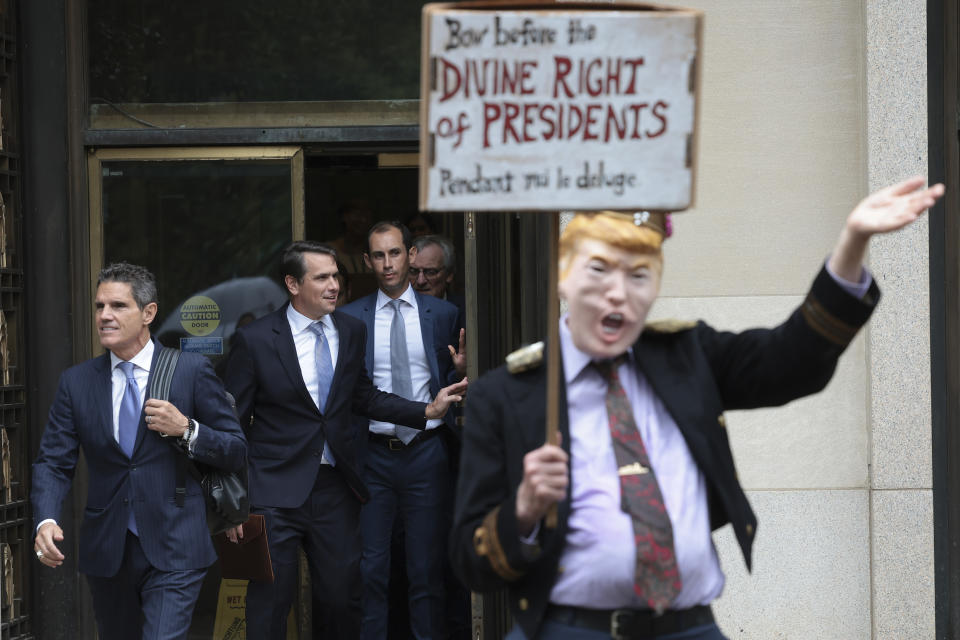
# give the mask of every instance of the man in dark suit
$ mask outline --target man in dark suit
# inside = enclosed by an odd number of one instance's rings
[[[568,225],[560,242],[560,293],[569,305],[560,327],[560,442],[544,443],[546,377],[541,348],[522,350],[473,385],[468,403],[454,526],[451,536],[453,564],[463,581],[474,590],[488,592],[507,587],[516,625],[509,639],[608,638],[715,640],[724,638],[713,620],[710,604],[720,593],[725,582],[711,538],[711,530],[730,522],[749,568],[757,521],[736,476],[723,411],[777,405],[823,389],[832,376],[837,360],[876,306],[880,292],[861,264],[871,235],[896,230],[913,221],[944,192],[941,184],[925,190],[920,176],[870,195],[851,213],[834,250],[800,308],[775,330],[756,329],[737,334],[717,331],[702,323],[645,326],[646,316],[658,293],[662,264],[661,243],[668,227],[658,215],[605,213],[577,215]],[[549,528],[544,517],[556,505],[557,525]]]
[[[381,640],[387,636],[391,538],[398,514],[404,531],[406,568],[410,584],[409,595],[410,625],[414,636],[421,640],[445,637],[445,591],[444,587],[445,543],[449,520],[450,488],[448,446],[443,440],[452,434],[442,420],[432,420],[420,434],[405,429],[400,421],[389,419],[361,424],[361,428],[369,428],[369,446],[363,476],[372,496],[361,512],[363,595],[363,638]],[[379,291],[344,307],[343,311],[363,321],[367,329],[366,363],[377,386],[414,399],[426,399],[441,387],[461,377],[465,364],[464,354],[452,345],[460,343],[456,307],[435,297],[413,291],[408,277],[412,242],[409,231],[399,222],[380,222],[369,231],[366,261],[377,277]]]
[[[299,546],[304,549],[309,563],[315,602],[325,603],[324,614],[314,618],[315,630],[323,628],[326,636],[354,640],[359,634],[360,591],[358,518],[361,504],[370,497],[361,477],[361,454],[366,445],[366,431],[356,428],[354,414],[394,421],[421,430],[428,420],[444,415],[450,403],[458,401],[465,384],[437,389],[433,402],[413,402],[376,389],[363,366],[367,333],[363,323],[335,309],[339,290],[335,250],[324,244],[301,241],[287,246],[281,258],[281,275],[290,295],[290,303],[244,328],[239,334],[225,376],[225,386],[236,397],[238,412],[249,441],[249,487],[252,512],[264,514],[275,578],[274,584],[251,582],[246,595],[247,635],[252,638],[286,638],[286,619],[296,591]]]
[[[241,430],[220,382],[206,358],[191,353],[181,353],[167,400],[148,399],[143,402],[160,350],[147,328],[157,313],[156,280],[145,268],[120,262],[107,267],[99,273],[96,297],[96,326],[101,343],[109,352],[63,372],[33,470],[31,497],[37,530],[34,549],[40,562],[49,567],[61,566],[64,556],[57,546],[65,538],[56,521],[74,475],[78,453],[82,447],[89,470],[89,488],[79,543],[79,568],[88,576],[100,638],[123,640],[131,638],[185,638],[206,570],[216,559],[206,521],[205,501],[199,484],[187,475],[184,505],[175,504],[177,456],[188,455],[198,462],[230,470],[242,469],[247,448]]]

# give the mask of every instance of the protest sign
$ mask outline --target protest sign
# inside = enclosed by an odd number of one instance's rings
[[[440,211],[618,209],[683,210],[693,204],[696,137],[696,99],[702,14],[696,11],[625,2],[599,3],[526,2],[516,8],[502,2],[426,4],[423,17],[420,208]]]

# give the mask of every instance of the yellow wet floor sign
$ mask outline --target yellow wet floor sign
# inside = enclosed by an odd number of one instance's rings
[[[220,585],[214,629],[213,640],[246,640],[245,607],[246,593],[248,581],[244,580],[222,579]],[[298,640],[297,621],[292,607],[287,626],[287,640]]]

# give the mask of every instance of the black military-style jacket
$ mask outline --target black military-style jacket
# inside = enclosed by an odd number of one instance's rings
[[[749,570],[757,521],[737,478],[724,420],[724,411],[781,405],[823,389],[833,375],[839,356],[870,316],[881,295],[875,282],[862,300],[849,295],[822,268],[801,306],[782,324],[772,329],[753,329],[738,333],[717,331],[702,322],[665,328],[652,324],[634,346],[634,361],[675,421],[707,483],[712,528],[731,523]],[[529,638],[538,631],[558,569],[570,508],[569,498],[559,504],[557,529],[540,528],[537,551],[522,547],[515,517],[515,498],[523,473],[523,455],[545,443],[546,368],[541,357],[520,367],[503,366],[490,372],[471,384],[466,410],[462,455],[450,549],[452,564],[461,581],[474,591],[487,592],[509,587],[511,611]],[[561,388],[559,425],[564,448],[570,453],[565,391]]]

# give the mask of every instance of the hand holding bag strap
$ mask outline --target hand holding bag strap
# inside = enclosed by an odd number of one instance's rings
[[[188,452],[180,446],[179,439],[174,439],[171,443],[179,453],[177,457],[175,502],[178,507],[183,507],[186,493],[186,476],[188,472],[201,486],[207,507],[206,512],[207,521],[212,533],[218,533],[245,521],[249,515],[249,502],[247,494],[247,482],[245,469],[238,473],[209,469],[202,473],[192,461]],[[168,400],[170,388],[180,351],[162,346],[153,373],[149,390],[149,396],[161,400]],[[235,410],[235,402],[232,395],[224,391],[231,406]]]
[[[176,349],[161,346],[157,361],[155,365],[148,392],[148,397],[166,401],[169,397],[169,393],[180,352]]]
[[[161,346],[152,375],[148,391],[148,397],[166,401],[169,397],[169,393],[180,352],[176,349]],[[185,455],[178,455],[176,459],[176,477],[175,500],[176,506],[182,508],[184,504],[186,489],[186,476],[188,469],[189,463]],[[194,467],[193,474],[196,478],[199,474]],[[178,444],[174,446],[182,453]]]

